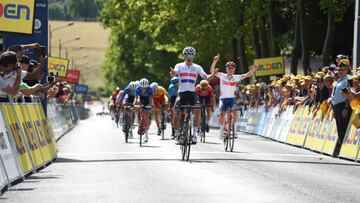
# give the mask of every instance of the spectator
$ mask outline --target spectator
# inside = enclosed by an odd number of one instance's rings
[[[338,74],[339,79],[336,84],[333,91],[332,100],[333,109],[337,127],[338,133],[338,139],[333,156],[335,157],[339,154],[341,147],[347,128],[351,115],[352,111],[346,98],[345,95],[348,91],[347,90],[347,81],[349,78],[348,73],[350,65],[350,63],[348,59],[343,59],[339,61]]]
[[[0,57],[0,71],[4,74],[0,76],[0,102],[9,102],[9,96],[11,97],[15,96],[18,92],[20,86],[21,78],[23,75],[19,66],[18,66],[16,53],[15,52],[7,51],[9,52],[4,52]]]

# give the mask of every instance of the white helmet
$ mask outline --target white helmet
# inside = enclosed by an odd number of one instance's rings
[[[158,89],[158,83],[154,82],[153,83],[152,82],[150,86],[154,89]]]
[[[135,90],[137,85],[136,83],[132,81],[133,82],[130,82],[128,86],[130,90]]]
[[[145,78],[144,78],[140,80],[139,85],[140,87],[145,88],[149,86],[149,81]]]
[[[195,48],[194,48],[190,46],[187,46],[189,47],[185,47],[183,50],[183,53],[184,55],[189,54],[196,55],[196,51]]]
[[[120,91],[120,87],[116,87],[116,91]]]

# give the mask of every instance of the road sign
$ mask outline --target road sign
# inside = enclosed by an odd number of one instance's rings
[[[87,94],[88,90],[88,86],[83,84],[75,84],[74,88],[74,92],[76,93]]]
[[[68,70],[66,76],[67,77],[59,77],[60,82],[61,81],[65,81],[69,83],[78,83],[79,81],[80,75],[80,71],[76,70]]]

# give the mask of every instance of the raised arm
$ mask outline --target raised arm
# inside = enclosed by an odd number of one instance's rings
[[[220,56],[219,52],[213,59],[213,61],[210,69],[210,73],[216,75],[214,76],[218,76],[218,74],[216,70],[216,66],[219,60]]]
[[[257,69],[258,68],[256,64],[255,63],[252,67],[247,73],[240,75],[241,80],[243,80],[252,76]]]

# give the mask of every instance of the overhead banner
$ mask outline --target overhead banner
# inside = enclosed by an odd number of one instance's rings
[[[31,34],[33,33],[34,11],[35,0],[0,0],[0,31],[9,32]]]
[[[48,60],[48,69],[50,76],[51,74],[55,76],[66,77],[68,68],[69,66],[69,60],[67,59],[53,57],[49,57]]]
[[[266,58],[258,59],[254,59],[254,63],[258,66],[258,70],[254,72],[256,77],[265,76],[269,76],[285,74],[285,67],[284,58],[282,57],[273,57],[271,58]]]
[[[65,81],[69,83],[78,83],[79,81],[80,75],[80,71],[76,70],[69,70],[68,69],[67,74],[65,78],[63,77],[59,78],[60,81]]]
[[[75,84],[74,88],[74,92],[76,93],[87,94],[88,90],[88,86],[87,85],[79,84]]]

